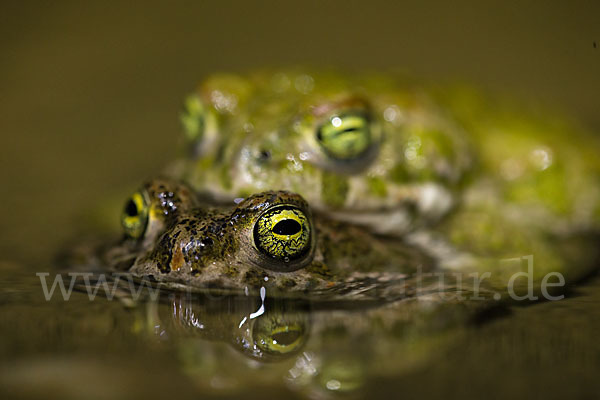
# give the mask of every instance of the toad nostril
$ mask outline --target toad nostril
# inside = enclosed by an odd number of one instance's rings
[[[259,160],[264,162],[270,160],[271,156],[271,152],[268,150],[264,150],[264,149],[260,151],[259,150],[258,157]]]
[[[296,221],[292,219],[285,219],[278,222],[272,229],[275,234],[282,235],[286,235],[288,236],[296,234],[301,231],[301,225]]]

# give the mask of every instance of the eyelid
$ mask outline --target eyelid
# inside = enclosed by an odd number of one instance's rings
[[[367,101],[359,97],[354,96],[346,98],[340,101],[324,103],[314,107],[311,110],[311,114],[317,118],[321,118],[326,117],[336,112],[343,113],[347,110],[362,110],[369,115],[371,107]]]
[[[368,125],[372,119],[368,113],[358,110],[360,111],[349,110],[338,114],[333,114],[330,118],[329,123],[333,124],[335,118],[341,119],[339,127],[334,125],[335,128],[340,128],[342,124],[345,125],[351,124],[353,123],[359,125]]]

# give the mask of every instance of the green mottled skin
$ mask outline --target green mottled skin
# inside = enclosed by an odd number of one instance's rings
[[[415,222],[415,214],[423,221],[435,221],[450,209],[455,199],[455,191],[472,165],[472,154],[462,128],[445,114],[428,96],[416,89],[402,90],[398,83],[386,77],[358,76],[345,76],[335,73],[306,74],[300,71],[271,74],[258,73],[247,77],[220,75],[207,79],[187,101],[183,119],[193,156],[190,160],[179,163],[173,170],[174,175],[187,181],[196,189],[209,192],[218,199],[231,199],[270,189],[281,189],[299,193],[317,210],[330,212],[344,219],[350,219],[358,213],[367,218],[364,224],[374,227],[372,216],[393,216],[394,228],[381,227],[378,231],[405,230]],[[368,148],[355,158],[340,160],[333,157],[320,145],[315,131],[334,116],[343,114],[347,110],[354,110],[370,118],[370,139]],[[438,193],[437,201],[428,201],[428,193]]]
[[[244,76],[218,75],[208,78],[189,99],[183,118],[194,156],[173,168],[173,173],[189,182],[194,188],[209,192],[219,199],[229,199],[271,189],[299,192],[316,210],[327,212],[335,217],[365,225],[377,232],[400,234],[426,223],[436,222],[456,206],[464,204],[465,193],[471,201],[488,206],[490,202],[513,207],[521,219],[549,230],[567,232],[598,227],[600,220],[600,163],[598,139],[573,124],[564,123],[549,113],[538,115],[522,106],[487,98],[465,88],[429,88],[392,75],[350,74],[293,70],[277,72],[260,72]],[[372,144],[366,155],[341,162],[328,156],[315,138],[318,126],[349,107],[363,109],[371,118]]]

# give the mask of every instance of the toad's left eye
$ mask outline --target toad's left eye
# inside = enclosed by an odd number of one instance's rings
[[[327,154],[332,157],[339,160],[351,160],[359,157],[365,153],[369,148],[372,142],[371,125],[370,120],[364,112],[347,112],[345,113],[331,116],[328,121],[321,125],[317,131],[317,139]]]
[[[191,95],[186,98],[184,105],[184,110],[181,115],[181,121],[183,125],[186,136],[192,141],[200,141],[204,133],[206,121],[205,118],[205,109],[199,97]]]
[[[121,218],[121,223],[126,234],[131,238],[138,239],[144,235],[148,224],[149,210],[149,202],[143,192],[139,191],[130,196],[126,203]]]
[[[305,213],[297,207],[289,205],[283,205],[272,208],[261,215],[255,225],[253,234],[256,247],[261,251],[270,257],[287,262],[300,258],[310,250],[311,242],[312,230],[310,222]]]

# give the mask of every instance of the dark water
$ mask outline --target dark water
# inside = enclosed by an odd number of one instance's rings
[[[403,68],[432,80],[461,80],[560,106],[599,131],[598,105],[600,98],[600,7],[595,3],[559,4],[531,3],[520,8],[483,6],[476,2],[400,4],[383,2],[313,2],[294,6],[281,3],[139,4],[32,3],[4,5],[0,18],[0,118],[2,137],[2,218],[0,222],[0,391],[1,397],[72,398],[206,397],[319,396],[317,392],[291,385],[289,375],[302,352],[289,359],[260,364],[243,355],[230,342],[186,332],[171,319],[173,300],[167,299],[154,309],[128,309],[119,302],[99,298],[91,303],[84,293],[75,293],[69,301],[45,301],[36,272],[56,271],[56,256],[77,239],[116,228],[115,211],[124,196],[143,179],[156,174],[176,153],[179,130],[177,116],[181,98],[204,75],[214,71],[294,64],[336,65],[351,68]],[[517,308],[484,322],[436,332],[408,333],[377,369],[363,349],[385,348],[367,340],[350,357],[338,359],[363,387],[358,396],[461,398],[597,398],[600,388],[597,378],[600,367],[600,280],[592,278],[571,290],[565,300]],[[302,351],[327,348],[316,331],[323,313],[314,312],[306,330],[310,332]],[[216,299],[206,304],[238,311],[240,316],[256,303],[232,306],[230,300]],[[172,339],[162,339],[147,317],[157,311]],[[352,340],[335,335],[330,348],[351,349]],[[357,313],[343,310],[340,318],[352,322]]]
[[[483,392],[489,398],[594,398],[599,388],[597,373],[600,366],[600,346],[597,337],[600,320],[600,279],[594,278],[581,287],[574,287],[565,300],[515,308],[487,315],[487,319],[465,322],[454,306],[430,313],[421,308],[398,308],[392,321],[377,318],[380,308],[316,307],[295,303],[265,302],[253,297],[210,296],[194,297],[165,295],[159,303],[151,302],[134,307],[99,296],[92,302],[84,292],[74,292],[66,302],[57,292],[49,302],[45,300],[38,277],[24,274],[12,265],[3,265],[4,273],[0,288],[1,324],[0,392],[4,398],[147,398],[171,396],[175,393],[181,398],[232,397],[260,398],[285,395],[294,398],[332,398],[349,394],[353,398],[398,396],[436,398],[478,397]],[[260,311],[262,305],[266,312],[255,319],[252,329],[258,331],[258,321],[269,321],[281,311],[279,322],[296,328],[297,336],[281,339],[300,344],[289,353],[255,354],[239,345],[252,314]]]

